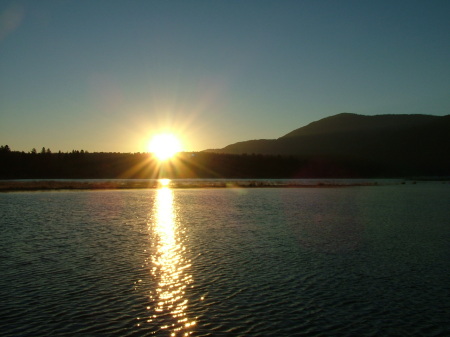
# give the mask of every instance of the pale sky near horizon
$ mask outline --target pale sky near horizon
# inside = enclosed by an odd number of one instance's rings
[[[151,134],[170,130],[180,136],[187,151],[221,148],[229,144],[250,139],[276,138],[316,120],[343,112],[367,115],[417,113],[437,115],[450,115],[450,1],[366,1],[282,0],[124,1],[106,0],[16,1],[0,0],[0,145],[8,145],[12,150],[25,151],[45,147],[55,151],[80,150],[114,152],[142,152]]]

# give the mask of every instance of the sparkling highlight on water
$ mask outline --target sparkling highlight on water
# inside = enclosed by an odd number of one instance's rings
[[[156,253],[152,258],[152,266],[151,273],[154,278],[158,280],[158,285],[154,292],[155,302],[153,318],[172,316],[170,324],[161,325],[160,329],[171,331],[171,336],[187,336],[191,334],[190,328],[195,325],[195,321],[190,319],[187,315],[188,301],[185,296],[188,285],[193,282],[192,275],[189,274],[190,263],[183,255],[184,248],[181,244],[178,239],[176,215],[173,204],[173,191],[166,186],[169,184],[162,184],[162,186],[157,192],[154,209],[155,215],[154,221],[152,224],[152,230],[155,231],[157,238]]]

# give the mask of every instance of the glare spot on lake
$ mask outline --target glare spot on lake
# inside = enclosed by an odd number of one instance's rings
[[[171,336],[183,335],[186,336],[192,333],[186,330],[195,324],[195,321],[191,320],[187,315],[186,311],[188,306],[188,301],[185,296],[186,289],[192,282],[192,276],[188,272],[190,264],[183,255],[184,248],[179,240],[178,225],[174,208],[173,191],[167,187],[170,180],[164,179],[165,184],[161,181],[162,187],[157,191],[154,208],[155,219],[150,229],[154,231],[157,239],[156,248],[156,253],[152,258],[152,276],[157,280],[158,284],[155,290],[155,305],[154,310],[156,317],[172,315],[171,324],[165,324],[160,326],[160,328],[171,332]]]
[[[168,179],[164,178],[165,179],[159,179],[158,182],[160,187],[168,187],[171,181],[172,180]]]

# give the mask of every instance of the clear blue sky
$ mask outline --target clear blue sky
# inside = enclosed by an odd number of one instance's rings
[[[170,129],[180,135],[187,151],[218,148],[243,140],[278,137],[318,119],[343,112],[349,112],[368,115],[418,113],[443,115],[450,114],[450,1],[364,1],[281,0],[125,1],[104,0],[18,1],[0,0],[0,145],[9,145],[13,150],[28,151],[32,148],[68,151],[73,150],[131,152],[146,151],[145,144],[150,134]]]

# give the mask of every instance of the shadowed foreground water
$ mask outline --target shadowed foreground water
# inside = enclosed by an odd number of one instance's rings
[[[448,336],[450,332],[450,221],[450,184],[423,183],[415,185],[380,186],[336,188],[184,189],[172,190],[168,188],[146,190],[23,192],[0,193],[0,276],[0,336],[367,336]]]

